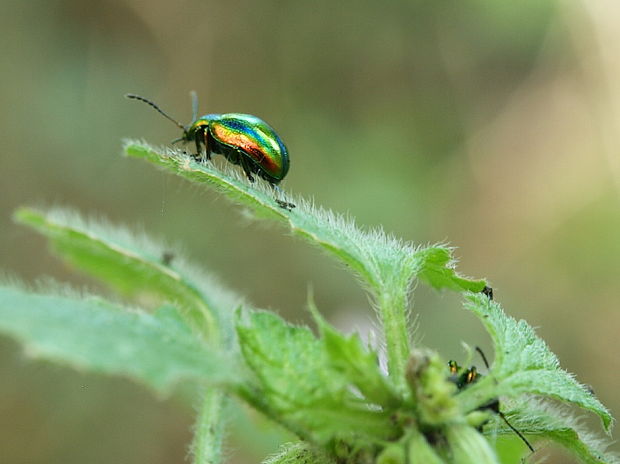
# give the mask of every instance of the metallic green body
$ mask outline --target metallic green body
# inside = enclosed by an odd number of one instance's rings
[[[150,100],[135,94],[126,94],[127,98],[144,102],[182,129],[184,134],[174,142],[195,142],[197,152],[194,156],[199,159],[203,158],[203,152],[208,161],[212,154],[221,154],[231,163],[241,165],[249,181],[254,181],[252,174],[256,174],[270,183],[274,187],[285,177],[289,169],[289,159],[286,147],[273,128],[259,118],[251,115],[235,113],[221,114],[208,114],[198,118],[198,100],[195,92],[191,92],[193,115],[191,124],[187,126],[182,124],[167,114],[156,104]],[[282,208],[290,209],[296,206],[291,203],[277,199],[278,203]]]
[[[241,165],[249,179],[254,180],[250,174],[254,173],[273,184],[277,184],[285,177],[289,169],[289,159],[286,147],[273,128],[259,118],[251,115],[235,113],[226,114],[209,114],[196,119],[188,128],[183,138],[187,142],[194,141],[200,154],[202,144],[205,148],[208,160],[212,154],[222,154],[232,163]]]

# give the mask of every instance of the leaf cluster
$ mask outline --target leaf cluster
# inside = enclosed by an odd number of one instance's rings
[[[564,411],[551,406],[550,400],[575,406],[597,414],[608,432],[613,418],[592,393],[561,368],[556,357],[528,324],[510,317],[484,293],[488,283],[457,275],[451,249],[443,245],[416,247],[375,230],[361,231],[353,222],[299,198],[290,198],[260,185],[250,184],[233,170],[220,170],[209,163],[200,163],[180,151],[159,150],[140,142],[127,142],[125,152],[198,183],[210,185],[260,218],[273,220],[329,254],[357,276],[373,300],[382,329],[385,351],[366,345],[357,334],[344,335],[326,321],[310,299],[309,308],[316,324],[317,335],[309,327],[291,325],[275,313],[256,309],[166,245],[160,245],[145,236],[61,209],[39,210],[24,207],[16,212],[15,219],[46,236],[53,252],[73,268],[95,277],[123,298],[123,303],[50,285],[32,288],[10,281],[0,284],[0,331],[21,341],[29,354],[80,369],[129,377],[165,395],[185,384],[201,392],[199,410],[191,451],[195,464],[220,462],[225,410],[228,400],[243,401],[299,438],[265,461],[270,464],[317,463],[501,463],[496,444],[484,436],[510,432],[485,405],[500,398],[506,416],[530,441],[555,440],[588,464],[617,462]],[[488,374],[461,389],[452,381],[445,361],[437,352],[413,345],[408,300],[415,280],[464,294],[465,308],[480,319],[492,338],[496,357]],[[282,199],[297,206],[289,210],[279,206]]]

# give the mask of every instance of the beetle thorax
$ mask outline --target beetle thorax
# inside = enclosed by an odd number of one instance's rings
[[[195,140],[198,133],[202,133],[208,128],[209,124],[209,120],[202,118],[193,122],[189,127],[185,133],[184,138],[187,142]]]

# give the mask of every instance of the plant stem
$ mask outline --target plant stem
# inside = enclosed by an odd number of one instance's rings
[[[390,288],[381,292],[378,297],[379,308],[382,320],[387,353],[389,375],[392,380],[401,393],[406,394],[407,390],[405,378],[405,369],[410,350],[409,328],[407,310],[408,299],[407,292],[400,289],[394,289]]]
[[[222,455],[221,451],[222,445],[224,422],[222,414],[228,397],[221,391],[213,388],[207,388],[204,393],[202,403],[199,409],[197,422],[194,431],[194,438],[191,447],[191,452],[194,464],[220,464],[222,459]]]
[[[193,464],[220,464],[222,460],[222,444],[225,424],[223,413],[229,397],[224,391],[208,386],[204,391],[201,403],[198,409],[198,414],[190,449],[193,459]],[[208,301],[206,305],[208,310],[204,312],[207,325],[206,337],[211,346],[218,347],[226,344],[223,339],[219,324],[209,324],[209,316],[217,313]]]

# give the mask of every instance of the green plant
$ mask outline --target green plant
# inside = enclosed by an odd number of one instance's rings
[[[79,368],[130,377],[166,394],[181,385],[193,387],[201,402],[191,450],[194,464],[220,463],[224,406],[231,399],[243,401],[299,437],[265,462],[270,464],[317,463],[484,463],[517,462],[529,452],[523,444],[514,445],[514,433],[482,405],[501,397],[503,414],[537,447],[544,439],[558,442],[586,463],[618,462],[557,403],[574,405],[597,414],[609,433],[613,420],[608,410],[582,385],[560,367],[556,357],[528,324],[507,316],[498,304],[482,293],[486,281],[461,278],[455,271],[450,248],[444,246],[414,247],[378,231],[361,231],[351,222],[296,197],[294,210],[281,209],[270,188],[246,182],[236,170],[219,171],[212,164],[199,163],[180,151],[158,150],[143,143],[127,142],[126,155],[144,159],[195,182],[209,184],[259,217],[279,221],[293,232],[326,251],[354,272],[371,295],[380,319],[386,348],[387,373],[380,368],[376,348],[365,346],[357,334],[345,336],[327,323],[310,298],[308,305],[318,328],[318,337],[308,327],[292,326],[274,313],[255,309],[179,256],[170,261],[167,249],[129,231],[85,219],[70,211],[54,209],[46,211],[24,208],[16,211],[16,220],[46,235],[55,252],[73,266],[100,279],[123,296],[155,310],[135,308],[49,284],[33,290],[10,280],[0,286],[0,331],[19,339],[31,354]],[[495,359],[488,375],[460,390],[450,381],[447,363],[437,352],[413,345],[408,304],[412,283],[417,279],[436,288],[464,293],[465,308],[481,320],[494,342]],[[507,454],[507,447],[518,451]]]

